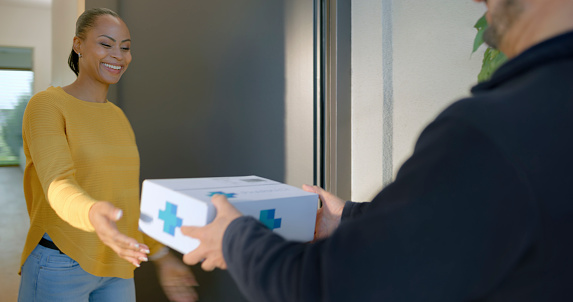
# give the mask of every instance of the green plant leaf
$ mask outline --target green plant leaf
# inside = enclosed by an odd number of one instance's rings
[[[488,80],[495,71],[502,65],[507,61],[507,57],[500,51],[492,48],[487,48],[484,54],[484,58],[482,64],[482,68],[478,76],[478,82],[482,82]]]
[[[480,72],[478,75],[478,82],[482,82],[488,80],[497,69],[507,61],[507,57],[499,50],[488,47],[484,53],[484,57],[482,63],[482,67]],[[487,21],[484,14],[476,23],[474,26],[478,32],[474,40],[473,50],[472,53],[473,53],[484,43],[483,39],[483,35],[488,26]]]
[[[476,23],[474,26],[477,30],[478,31],[474,40],[473,50],[472,53],[473,53],[484,43],[483,36],[484,33],[488,26],[487,21],[484,14]]]
[[[479,20],[478,18],[478,20],[474,26],[474,28],[478,29],[479,30],[488,26],[487,20],[486,18],[486,14],[485,12]]]

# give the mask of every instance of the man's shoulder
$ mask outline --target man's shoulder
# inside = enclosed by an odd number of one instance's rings
[[[506,111],[507,104],[505,104],[499,100],[497,96],[490,96],[486,97],[482,96],[480,97],[468,97],[457,101],[453,103],[440,113],[436,119],[436,120],[445,119],[450,119],[469,122],[472,121],[477,121],[494,118],[493,116],[501,114],[501,112]]]

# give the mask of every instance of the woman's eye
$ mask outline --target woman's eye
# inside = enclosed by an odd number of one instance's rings
[[[111,45],[104,43],[100,43],[102,46],[107,47],[111,47]]]
[[[131,49],[128,47],[123,47],[122,49],[125,51],[129,51]]]

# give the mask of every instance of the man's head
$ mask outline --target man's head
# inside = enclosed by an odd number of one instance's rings
[[[501,43],[505,35],[515,22],[523,11],[523,4],[521,0],[490,0],[488,3],[488,13],[486,16],[489,26],[484,33],[484,41],[490,46],[497,49]]]
[[[560,34],[573,30],[573,0],[472,0],[475,2],[483,2],[487,5],[488,11],[486,16],[489,26],[484,35],[484,41],[489,45],[502,51],[509,57],[513,57],[530,47],[545,40]]]

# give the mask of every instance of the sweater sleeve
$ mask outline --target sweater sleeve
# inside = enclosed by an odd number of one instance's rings
[[[77,183],[75,177],[76,172],[66,137],[65,118],[59,107],[43,92],[34,96],[28,103],[23,120],[23,138],[27,144],[29,153],[47,200],[59,217],[74,227],[90,232],[95,231],[89,219],[89,211],[92,205],[97,201],[88,195]]]
[[[288,241],[277,235],[252,218],[242,217],[233,221],[226,230],[223,241],[223,252],[229,272],[247,298],[252,301],[463,301],[478,300],[499,286],[516,267],[533,244],[537,217],[529,191],[511,163],[493,144],[488,138],[475,129],[457,121],[443,120],[430,125],[420,137],[414,153],[401,169],[395,181],[378,194],[362,215],[342,223],[330,237],[313,243],[301,243]]]

